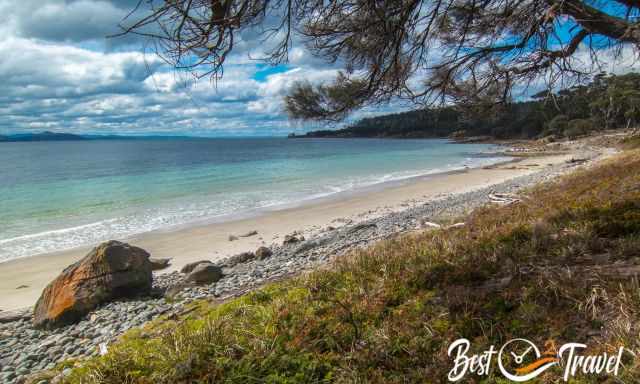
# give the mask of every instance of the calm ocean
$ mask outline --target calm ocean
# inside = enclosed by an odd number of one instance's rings
[[[490,154],[493,146],[478,144],[450,144],[444,140],[320,139],[260,138],[256,139],[194,139],[0,143],[0,261],[92,244],[111,238],[121,238],[145,232],[202,222],[228,219],[236,215],[249,215],[264,209],[271,209],[391,181],[458,169],[465,165],[473,167],[505,160]]]

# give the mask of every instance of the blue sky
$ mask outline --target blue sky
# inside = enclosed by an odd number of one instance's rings
[[[118,134],[169,134],[211,136],[285,135],[289,133],[326,128],[323,124],[290,121],[283,111],[283,96],[294,82],[302,79],[318,83],[332,80],[340,68],[313,57],[298,43],[294,43],[287,65],[270,66],[252,58],[263,56],[266,43],[247,30],[237,37],[234,51],[225,64],[223,79],[214,82],[207,78],[196,81],[189,74],[174,71],[152,53],[144,52],[144,42],[134,37],[110,39],[104,37],[119,31],[117,25],[139,0],[0,0],[0,58],[0,134],[47,130],[79,133]],[[408,106],[392,105],[359,111],[350,117],[351,121],[362,117],[400,111]],[[411,80],[420,85],[422,79],[417,76]]]

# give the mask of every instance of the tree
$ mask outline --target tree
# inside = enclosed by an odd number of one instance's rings
[[[554,117],[548,124],[547,130],[544,134],[563,135],[565,130],[568,128],[568,123],[569,121],[566,115],[561,114]]]
[[[420,109],[411,111],[362,119],[342,129],[309,132],[308,137],[429,137],[464,136],[469,137],[490,135],[496,138],[508,139],[542,137],[552,135],[559,137],[575,137],[605,128],[605,119],[609,119],[609,128],[630,128],[640,122],[640,73],[630,73],[619,76],[600,73],[590,82],[555,92],[545,91],[533,96],[535,100],[521,101],[501,105],[490,110],[478,110],[473,106],[450,106]],[[615,109],[608,108],[612,99]]]
[[[595,129],[592,121],[588,119],[575,119],[568,122],[568,125],[564,132],[565,136],[571,139],[574,139],[591,131]]]
[[[138,19],[125,21],[123,33],[136,33],[152,38],[161,56],[177,67],[189,69],[206,68],[201,74],[218,76],[239,32],[251,28],[261,28],[261,38],[277,41],[265,60],[275,63],[285,62],[295,34],[299,34],[310,51],[330,62],[340,62],[345,68],[334,83],[315,86],[305,82],[295,85],[286,99],[287,111],[294,117],[308,119],[340,119],[355,108],[405,97],[419,105],[450,101],[467,104],[492,103],[510,100],[514,86],[526,86],[542,78],[550,88],[568,76],[577,79],[598,70],[596,53],[599,49],[628,46],[636,51],[640,42],[640,25],[636,20],[640,11],[640,0],[390,0],[382,1],[360,0],[147,0],[138,5],[148,4],[150,11]],[[586,47],[593,65],[584,66],[575,56],[580,47]]]

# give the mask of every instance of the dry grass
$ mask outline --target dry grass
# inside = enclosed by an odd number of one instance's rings
[[[547,340],[583,342],[591,347],[590,351],[613,351],[621,345],[638,352],[640,345],[640,286],[630,272],[640,260],[640,151],[628,152],[596,168],[563,178],[560,182],[530,190],[523,202],[507,207],[486,207],[471,214],[464,228],[403,236],[342,258],[331,268],[270,286],[219,306],[200,302],[194,312],[182,319],[158,321],[146,330],[128,333],[107,355],[84,363],[67,380],[72,383],[180,383],[185,382],[274,383],[444,382],[452,363],[446,352],[448,345],[461,336],[471,340],[479,351],[515,337],[525,337],[541,345]],[[619,379],[623,382],[638,382],[638,364],[629,360]],[[552,369],[536,380],[543,383],[561,382],[560,372]],[[482,383],[505,382],[494,368],[492,375],[483,379]],[[606,378],[584,375],[573,382],[603,382]],[[481,382],[469,376],[468,382]]]

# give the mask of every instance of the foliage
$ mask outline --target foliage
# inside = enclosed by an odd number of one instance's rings
[[[130,332],[104,356],[88,360],[65,379],[70,383],[287,383],[364,382],[377,383],[444,382],[451,363],[446,347],[461,336],[472,340],[474,350],[481,351],[515,337],[523,337],[542,345],[547,338],[559,342],[585,342],[593,355],[623,346],[637,352],[640,347],[640,287],[637,280],[605,271],[637,260],[640,244],[640,151],[623,154],[597,167],[568,176],[555,183],[530,190],[522,202],[504,207],[486,206],[467,217],[464,228],[429,231],[388,240],[341,258],[330,268],[275,284],[220,305],[198,302],[183,318],[158,320],[145,330]],[[640,372],[639,362],[630,360],[617,378],[619,382],[635,382]],[[540,384],[560,382],[561,371],[555,368],[537,379]],[[596,376],[578,376],[573,383],[597,383],[604,379]],[[496,369],[482,383],[505,383]]]
[[[224,62],[238,45],[246,46],[240,37],[259,41],[266,61],[275,64],[285,62],[293,43],[303,43],[312,54],[328,63],[338,63],[345,71],[331,84],[313,87],[296,86],[286,99],[291,117],[307,119],[340,119],[353,109],[399,97],[421,105],[447,101],[468,105],[484,101],[508,101],[515,86],[524,87],[543,78],[551,88],[598,70],[598,52],[610,47],[636,49],[640,43],[640,34],[636,21],[640,7],[639,1],[548,0],[544,1],[465,0],[391,1],[339,0],[330,2],[298,0],[190,0],[140,1],[122,24],[123,34],[132,33],[150,37],[157,53],[176,68],[191,70],[195,76],[222,76]],[[579,47],[591,57],[587,63],[575,55]]]
[[[508,138],[529,138],[552,135],[560,137],[576,137],[596,130],[634,126],[640,122],[640,74],[630,73],[622,76],[600,74],[594,77],[593,81],[588,84],[569,88],[556,93],[542,92],[534,96],[534,100],[485,108],[478,106],[464,107],[447,107],[414,111],[363,119],[346,128],[333,131],[329,130],[310,132],[307,137],[444,137],[463,130],[466,136],[490,136],[501,139]]]
[[[624,138],[621,144],[624,149],[635,149],[640,148],[640,135],[637,134]]]
[[[564,136],[565,136],[571,139],[574,139],[582,135],[584,135],[594,130],[594,125],[592,121],[588,119],[575,119],[568,122],[566,127],[564,131]]]
[[[565,131],[567,130],[569,121],[568,116],[561,114],[556,116],[547,124],[547,128],[544,132],[545,136],[548,135],[555,135],[562,136]]]

